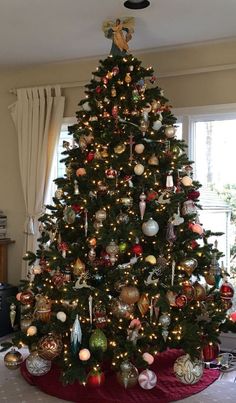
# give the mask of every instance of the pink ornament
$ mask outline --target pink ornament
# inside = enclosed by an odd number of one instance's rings
[[[194,224],[192,224],[191,229],[194,233],[196,233],[200,235],[202,235],[204,231],[201,225],[196,223]]]
[[[236,322],[236,312],[234,312],[230,314],[230,319],[234,322]]]
[[[144,353],[143,353],[142,357],[144,361],[145,361],[150,365],[154,362],[154,358],[150,353],[146,352]]]
[[[138,379],[139,384],[143,389],[148,390],[149,390],[155,387],[157,382],[157,378],[156,374],[152,371],[148,369],[142,371],[139,376]]]
[[[19,302],[20,300],[20,298],[22,293],[20,292],[16,294],[16,298]]]

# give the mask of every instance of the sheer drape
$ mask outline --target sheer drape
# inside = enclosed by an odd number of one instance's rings
[[[61,94],[60,86],[50,87],[26,88],[17,90],[17,100],[10,108],[11,114],[16,128],[18,141],[19,164],[26,211],[24,249],[23,256],[27,250],[35,252],[37,248],[38,228],[38,218],[42,212],[49,183],[49,179],[53,156],[59,134],[64,112],[65,99]],[[22,279],[26,278],[28,269],[27,262],[22,261]]]

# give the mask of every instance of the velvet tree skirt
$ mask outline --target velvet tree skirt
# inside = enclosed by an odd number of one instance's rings
[[[138,384],[134,387],[129,389],[125,389],[117,382],[115,373],[109,372],[105,373],[106,378],[105,382],[102,386],[94,388],[89,387],[85,387],[76,382],[72,385],[63,386],[59,381],[60,371],[56,366],[53,366],[48,374],[40,377],[33,376],[28,372],[24,362],[21,367],[21,373],[27,382],[37,387],[44,392],[55,397],[73,402],[82,403],[150,403],[158,402],[159,403],[166,403],[182,399],[197,393],[205,389],[218,378],[220,373],[218,370],[204,369],[204,373],[200,381],[193,385],[185,385],[177,380],[173,372],[173,365],[175,361],[183,352],[179,350],[168,350],[158,355],[156,360],[150,368],[157,374],[157,384],[152,390],[143,390]]]

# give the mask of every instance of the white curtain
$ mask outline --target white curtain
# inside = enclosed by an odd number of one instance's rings
[[[64,113],[65,99],[61,94],[61,90],[60,86],[48,87],[25,88],[17,90],[17,101],[9,107],[17,132],[20,173],[24,197],[26,214],[24,234],[25,234],[23,256],[24,256],[27,250],[35,252],[37,248],[37,239],[39,236],[38,228],[39,226],[38,219],[42,212],[47,192],[54,151],[57,144]],[[28,270],[28,263],[22,260],[22,271],[21,275],[22,279],[26,278]]]

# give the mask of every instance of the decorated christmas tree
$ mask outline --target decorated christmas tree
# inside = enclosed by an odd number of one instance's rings
[[[86,85],[85,98],[80,101],[76,124],[70,127],[71,142],[65,142],[64,161],[67,173],[55,180],[57,187],[53,201],[41,218],[41,234],[37,253],[28,252],[26,258],[29,262],[29,281],[22,282],[22,288],[17,296],[17,303],[21,308],[21,330],[15,337],[14,342],[28,345],[31,352],[28,367],[42,358],[47,368],[53,359],[61,366],[63,382],[70,383],[77,379],[84,383],[101,383],[104,364],[117,372],[117,380],[126,387],[131,386],[138,380],[138,369],[148,368],[158,353],[168,349],[182,349],[190,360],[202,359],[210,362],[217,353],[220,331],[228,329],[231,323],[227,316],[233,294],[233,289],[220,265],[221,254],[216,245],[208,242],[212,233],[204,228],[198,220],[200,184],[192,178],[192,162],[187,158],[185,142],[176,138],[177,125],[167,98],[157,84],[153,69],[144,67],[139,60],[127,52],[127,42],[132,31],[131,21],[122,24],[118,19],[114,29],[108,24],[103,25],[107,37],[113,38],[113,51],[105,60],[101,60],[90,82]]]

